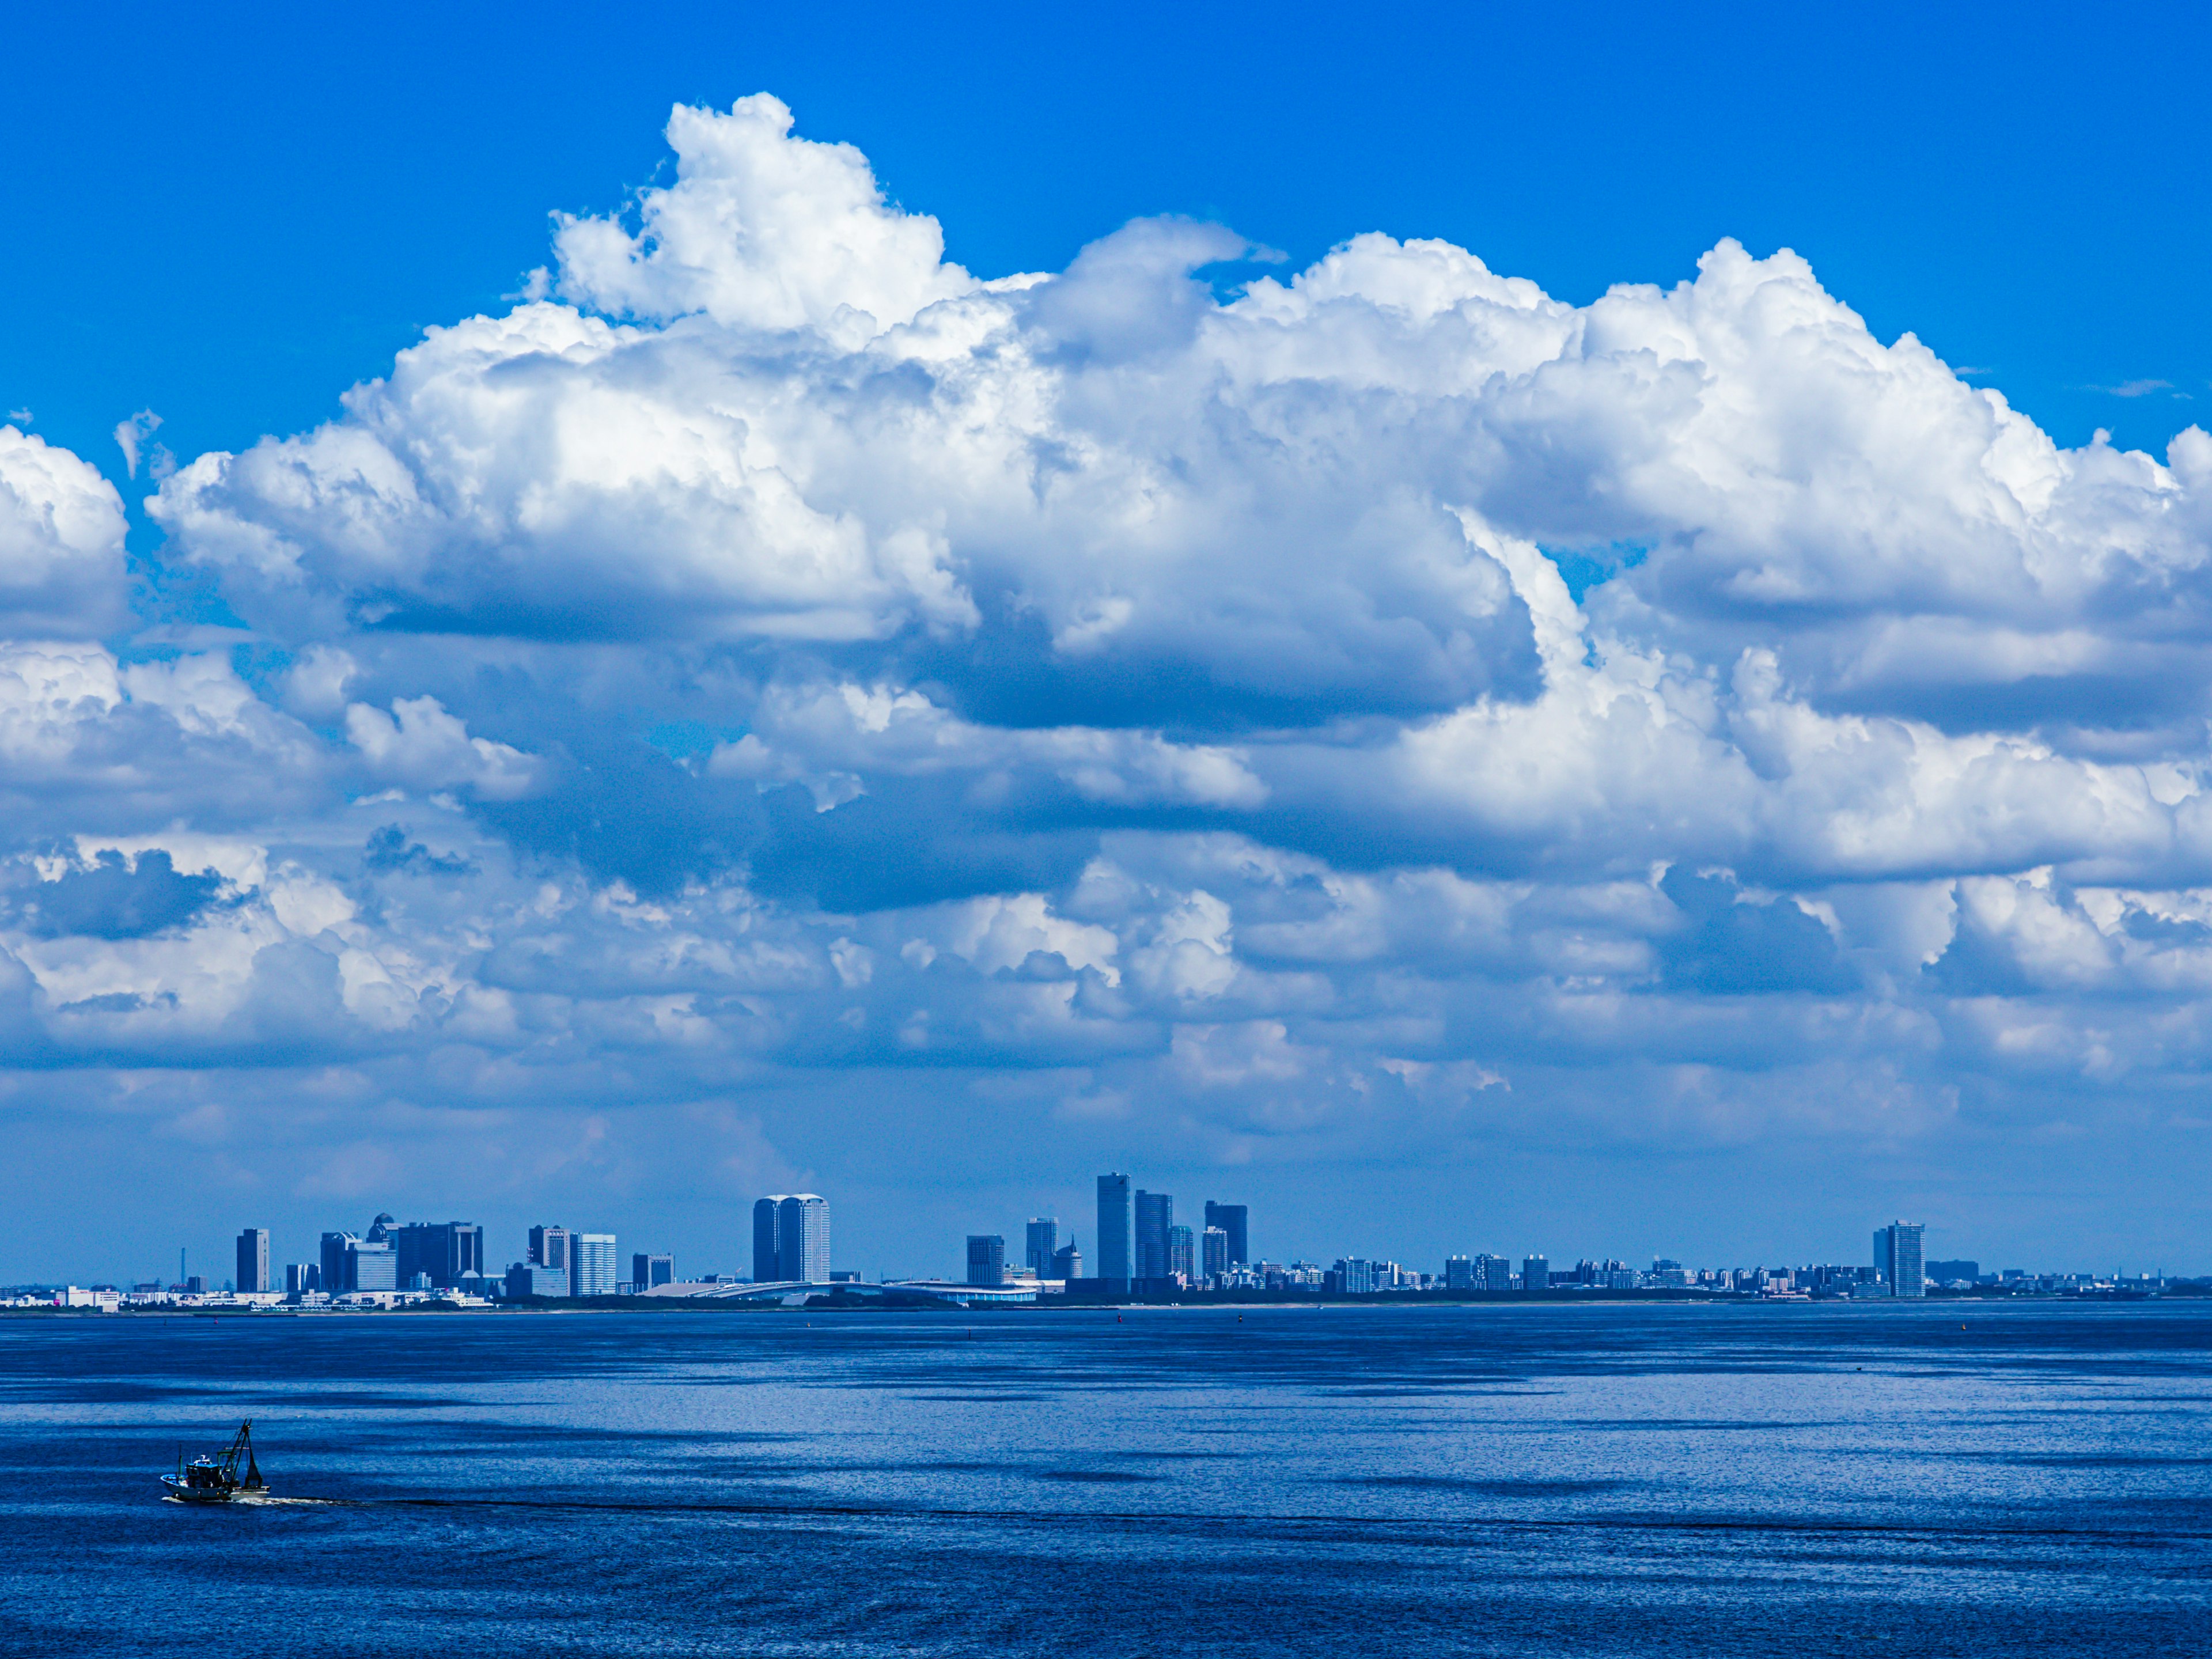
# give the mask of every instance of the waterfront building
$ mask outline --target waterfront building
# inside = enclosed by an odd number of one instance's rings
[[[578,1297],[608,1296],[615,1295],[617,1280],[616,1235],[602,1233],[577,1233],[571,1241],[571,1293]]]
[[[319,1270],[320,1289],[333,1295],[356,1291],[396,1290],[398,1284],[396,1252],[387,1234],[391,1218],[380,1215],[366,1239],[342,1231],[324,1233],[321,1237]]]
[[[1126,1174],[1106,1174],[1097,1177],[1097,1274],[1110,1287],[1126,1288],[1132,1275],[1131,1181]]]
[[[753,1209],[752,1281],[759,1285],[786,1281],[787,1277],[781,1268],[781,1206],[786,1195],[772,1195],[758,1199]]]
[[[1249,1249],[1248,1206],[1242,1204],[1227,1204],[1207,1200],[1204,1207],[1204,1221],[1206,1227],[1221,1229],[1226,1236],[1229,1265],[1235,1267],[1249,1266],[1253,1260]]]
[[[565,1228],[555,1225],[540,1225],[529,1229],[527,1264],[566,1272],[570,1268],[569,1241],[571,1236]]]
[[[1005,1259],[1005,1242],[1002,1236],[970,1236],[967,1237],[966,1283],[971,1285],[994,1286],[1006,1282]]]
[[[1044,1276],[1065,1281],[1072,1281],[1083,1278],[1084,1260],[1075,1243],[1073,1239],[1055,1251],[1051,1261],[1051,1273]]]
[[[1455,1255],[1447,1259],[1443,1278],[1446,1289],[1451,1291],[1472,1291],[1480,1288],[1477,1282],[1474,1262],[1463,1255]]]
[[[817,1194],[802,1194],[783,1197],[778,1211],[778,1264],[785,1279],[819,1284],[829,1283],[830,1270],[830,1213],[827,1200]]]
[[[1550,1279],[1547,1258],[1541,1255],[1529,1255],[1523,1258],[1522,1274],[1523,1291],[1544,1291],[1549,1289]]]
[[[633,1255],[631,1279],[640,1291],[647,1291],[657,1285],[674,1283],[672,1255],[656,1255],[639,1253]]]
[[[1051,1276],[1053,1258],[1058,1249],[1057,1219],[1053,1218],[1032,1218],[1027,1222],[1024,1261],[1041,1279]]]
[[[1231,1271],[1230,1237],[1225,1229],[1210,1224],[1202,1233],[1200,1268],[1203,1277],[1209,1282],[1225,1279]],[[1210,1204],[1206,1206],[1210,1212],[1218,1207]]]
[[[1335,1290],[1340,1293],[1348,1295],[1367,1295],[1374,1292],[1374,1263],[1367,1258],[1339,1259],[1332,1271]]]
[[[1139,1190],[1134,1195],[1135,1277],[1148,1279],[1165,1279],[1170,1273],[1169,1236],[1172,1223],[1172,1200],[1170,1195]]]
[[[1184,1224],[1168,1228],[1166,1277],[1177,1278],[1187,1286],[1197,1277],[1193,1230]]]
[[[411,1286],[417,1277],[425,1278],[431,1288],[454,1289],[464,1276],[482,1274],[483,1261],[481,1225],[451,1221],[445,1224],[415,1223],[398,1228],[393,1235],[398,1257],[397,1273],[400,1284]]]
[[[269,1236],[268,1230],[250,1228],[242,1231],[237,1239],[235,1289],[241,1293],[256,1294],[271,1290]]]
[[[289,1264],[285,1271],[285,1292],[288,1297],[295,1298],[321,1289],[320,1272],[316,1263]]]
[[[561,1298],[568,1297],[572,1291],[568,1267],[551,1267],[538,1263],[518,1263],[511,1266],[505,1277],[505,1294],[510,1300],[531,1297]]]
[[[1923,1224],[1899,1221],[1874,1232],[1874,1265],[1889,1287],[1892,1296],[1911,1298],[1924,1297],[1925,1290],[1922,1256]]]

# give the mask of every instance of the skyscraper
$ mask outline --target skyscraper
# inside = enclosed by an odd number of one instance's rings
[[[1250,1263],[1248,1233],[1248,1206],[1242,1204],[1225,1204],[1207,1200],[1204,1211],[1205,1225],[1208,1228],[1220,1228],[1226,1235],[1229,1263],[1243,1267]]]
[[[1490,1292],[1504,1293],[1510,1291],[1513,1274],[1510,1258],[1485,1253],[1474,1258],[1476,1288]]]
[[[1005,1240],[1001,1236],[971,1236],[967,1237],[966,1282],[970,1285],[988,1286],[1004,1284]]]
[[[771,1195],[757,1200],[753,1211],[753,1283],[766,1284],[783,1281],[788,1277],[781,1268],[781,1207],[787,1195]]]
[[[1187,1226],[1177,1225],[1168,1228],[1166,1277],[1179,1277],[1187,1286],[1196,1278],[1195,1250],[1193,1230]]]
[[[1229,1253],[1229,1235],[1223,1228],[1209,1224],[1202,1233],[1200,1270],[1204,1279],[1210,1281],[1220,1279],[1227,1273],[1231,1259]]]
[[[1451,1291],[1471,1291],[1478,1288],[1474,1262],[1463,1255],[1454,1255],[1446,1260],[1444,1273],[1445,1288]]]
[[[580,1233],[574,1236],[572,1252],[572,1295],[578,1297],[611,1296],[615,1293],[617,1280],[617,1238],[613,1234]]]
[[[532,1226],[528,1234],[528,1261],[530,1265],[565,1271],[570,1267],[569,1243],[570,1235],[565,1228],[555,1225]]]
[[[1549,1288],[1549,1273],[1547,1258],[1541,1255],[1529,1255],[1523,1258],[1522,1271],[1522,1288],[1524,1292],[1546,1291]]]
[[[1052,1260],[1058,1248],[1057,1219],[1051,1218],[1032,1218],[1027,1222],[1025,1262],[1041,1279],[1052,1277]]]
[[[826,1199],[813,1194],[783,1196],[778,1207],[777,1263],[785,1279],[825,1284],[830,1281],[830,1259],[829,1207]]]
[[[270,1276],[269,1233],[266,1229],[245,1229],[237,1239],[235,1287],[241,1293],[261,1293],[271,1290]]]
[[[1924,1225],[1899,1221],[1874,1232],[1874,1266],[1889,1286],[1892,1296],[1915,1298],[1924,1297],[1925,1289],[1922,1255]]]
[[[394,1234],[398,1255],[397,1273],[399,1284],[410,1285],[417,1273],[425,1275],[434,1287],[453,1289],[465,1274],[480,1274],[483,1269],[482,1227],[474,1224],[453,1222],[443,1224],[416,1223],[398,1228]]]
[[[1134,1198],[1135,1278],[1153,1280],[1167,1277],[1170,1272],[1169,1233],[1172,1224],[1172,1200],[1169,1194],[1151,1193],[1139,1189]]]
[[[1124,1290],[1132,1276],[1131,1198],[1131,1178],[1124,1174],[1107,1174],[1097,1177],[1097,1278]]]

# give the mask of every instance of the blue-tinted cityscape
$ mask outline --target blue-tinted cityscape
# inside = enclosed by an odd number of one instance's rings
[[[1176,1222],[1173,1195],[1134,1188],[1128,1174],[1099,1175],[1091,1255],[1086,1257],[1077,1231],[1057,1216],[1030,1217],[1012,1246],[1008,1234],[968,1234],[959,1277],[878,1279],[833,1266],[830,1200],[818,1194],[769,1194],[754,1204],[749,1272],[708,1270],[682,1277],[672,1252],[619,1252],[617,1235],[546,1224],[529,1227],[520,1258],[498,1267],[479,1224],[399,1222],[380,1212],[362,1232],[325,1231],[311,1257],[277,1265],[269,1230],[249,1227],[239,1233],[233,1273],[192,1273],[184,1259],[173,1282],[19,1286],[0,1305],[115,1312],[135,1309],[194,1308],[302,1312],[369,1311],[407,1308],[518,1308],[582,1302],[617,1307],[697,1299],[794,1306],[1061,1306],[1103,1303],[1328,1299],[1394,1297],[1444,1300],[1525,1296],[1705,1297],[1798,1302],[1956,1296],[2145,1297],[2212,1290],[2212,1279],[2003,1267],[1987,1271],[1976,1259],[1923,1259],[1924,1224],[1897,1221],[1876,1229],[1863,1261],[1704,1267],[1661,1256],[1645,1265],[1586,1257],[1555,1264],[1545,1253],[1455,1253],[1431,1268],[1376,1255],[1278,1261],[1254,1246],[1248,1205],[1205,1200],[1197,1225]]]

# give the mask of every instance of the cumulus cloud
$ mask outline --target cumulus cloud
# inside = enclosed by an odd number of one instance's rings
[[[48,1066],[141,1057],[352,1069],[348,1089],[495,1110],[714,1100],[845,1074],[963,1076],[902,1112],[1020,1096],[1084,1135],[1143,1121],[1192,1160],[1358,1161],[1384,1143],[1478,1157],[1510,1114],[1536,1114],[1571,1145],[1895,1143],[1955,1133],[1967,1109],[2048,1118],[2062,1087],[2116,1112],[2126,1088],[2179,1087],[2212,1057],[2212,811],[2204,797],[2212,612],[2212,438],[2191,426],[2163,456],[2060,445],[1907,335],[1885,343],[1795,255],[1720,243],[1674,287],[1626,285],[1575,307],[1449,244],[1367,234],[1291,272],[1226,228],[1159,218],[1109,230],[1061,270],[983,280],[946,261],[938,222],[894,204],[857,150],[796,136],[790,110],[767,95],[672,116],[675,175],[615,214],[562,217],[534,298],[429,331],[323,427],[182,465],[150,502],[172,562],[211,582],[246,624],[235,651],[101,646],[125,615],[120,502],[76,457],[0,428],[0,791],[19,808],[0,1000]],[[799,1169],[777,1142],[813,1120],[763,1109],[744,1166]]]

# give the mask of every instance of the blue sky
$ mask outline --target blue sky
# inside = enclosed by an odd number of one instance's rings
[[[1856,1258],[1876,1220],[1924,1217],[1935,1252],[2023,1263],[2197,1267],[2212,934],[2203,721],[2212,348],[2193,290],[2207,262],[2199,13],[1818,11],[1395,10],[1353,32],[1327,11],[838,13],[676,6],[615,40],[595,13],[368,12],[309,32],[259,9],[33,18],[11,35],[0,436],[0,1052],[14,1132],[0,1275],[135,1273],[266,1224],[283,1255],[378,1210],[601,1226],[702,1267],[737,1263],[750,1195],[805,1182],[837,1200],[841,1266],[950,1271],[961,1235],[1054,1207],[1087,1240],[1089,1176],[1119,1166],[1181,1200],[1249,1200],[1268,1253]]]

